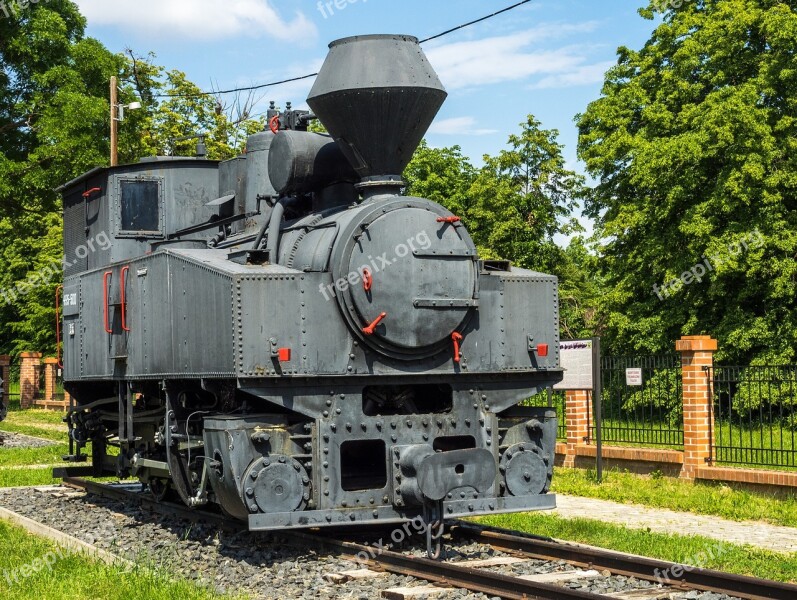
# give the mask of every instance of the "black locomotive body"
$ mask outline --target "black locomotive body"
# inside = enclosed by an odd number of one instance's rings
[[[77,462],[90,442],[93,465],[86,472],[136,476],[158,496],[175,495],[191,507],[215,502],[231,517],[247,520],[252,530],[393,522],[422,517],[431,523],[450,517],[552,508],[556,500],[548,493],[554,462],[556,415],[551,409],[519,406],[520,402],[559,381],[557,279],[482,259],[460,219],[433,201],[401,195],[401,174],[445,98],[445,92],[414,37],[388,35],[351,38],[335,42],[307,102],[315,113],[272,111],[269,130],[249,138],[247,154],[221,164],[203,159],[165,158],[90,172],[63,186],[66,257],[101,235],[110,239],[67,267],[63,293],[64,382],[76,405],[68,417]],[[311,118],[319,118],[332,136],[306,131]]]

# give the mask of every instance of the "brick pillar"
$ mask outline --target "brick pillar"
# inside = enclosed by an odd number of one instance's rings
[[[590,426],[592,418],[592,411],[591,392],[586,390],[566,391],[566,403],[565,414],[567,437],[567,453],[564,460],[563,467],[575,467],[576,451],[577,446],[585,445],[590,436]]]
[[[705,466],[711,455],[713,424],[713,406],[711,390],[712,380],[704,368],[713,366],[713,355],[718,346],[717,341],[708,336],[685,336],[676,343],[676,350],[681,354],[682,374],[684,432],[684,465],[680,476],[684,479],[694,479],[698,468]]]
[[[30,408],[39,391],[39,368],[42,354],[38,352],[25,352],[20,354],[21,361],[20,372],[20,404],[22,409]]]
[[[11,379],[10,370],[11,357],[7,355],[0,355],[0,377],[3,381],[2,388],[3,388],[2,399],[1,398],[2,403],[8,406],[10,401],[10,384],[11,386],[10,377]]]
[[[44,401],[53,401],[55,397],[56,380],[57,376],[58,360],[55,358],[47,358],[43,360],[44,366],[43,370],[44,386]]]

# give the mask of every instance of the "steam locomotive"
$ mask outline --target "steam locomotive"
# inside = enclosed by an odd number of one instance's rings
[[[447,95],[416,38],[400,35],[368,35],[335,41],[307,100],[311,111],[271,109],[267,129],[248,138],[246,154],[221,163],[203,158],[158,157],[123,166],[95,169],[60,187],[63,198],[66,257],[90,246],[66,267],[62,305],[65,388],[74,400],[68,416],[72,463],[86,462],[90,445],[91,466],[71,465],[60,474],[136,476],[158,498],[174,497],[191,507],[216,504],[230,517],[246,521],[251,530],[396,523],[421,518],[428,524],[430,552],[445,518],[553,508],[556,498],[548,493],[554,465],[556,414],[550,408],[522,406],[521,402],[560,381],[557,278],[519,269],[504,261],[482,260],[461,219],[430,199],[404,196],[401,175]],[[331,135],[307,130],[317,118]],[[103,234],[113,242],[102,246],[87,244]]]

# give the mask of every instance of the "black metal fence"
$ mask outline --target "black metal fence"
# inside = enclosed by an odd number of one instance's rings
[[[681,365],[679,354],[656,356],[602,357],[602,418],[602,437],[604,443],[667,447],[682,449],[684,441]],[[627,381],[628,369],[641,369],[640,385],[629,385]],[[592,440],[596,437],[594,421],[590,426]]]
[[[713,461],[720,464],[749,465],[777,468],[797,468],[797,365],[783,366],[715,366],[711,375],[706,366],[707,376],[713,376],[714,432]]]
[[[9,395],[9,409],[19,409],[20,405],[21,392],[20,385],[20,365],[17,361],[10,364],[8,381],[4,381],[4,385],[8,391]]]
[[[549,402],[549,406],[555,408],[556,410],[558,422],[557,431],[557,440],[566,440],[567,436],[566,411],[566,396],[564,391],[557,391],[549,390],[548,394]]]

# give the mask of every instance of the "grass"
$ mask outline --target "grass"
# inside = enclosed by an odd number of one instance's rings
[[[717,420],[715,424],[715,440],[717,447],[717,462],[722,463],[754,466],[750,463],[759,463],[758,468],[775,467],[782,470],[797,470],[797,432],[784,427],[761,424],[744,426],[740,424]]]
[[[694,483],[661,476],[646,477],[616,470],[605,471],[603,483],[597,483],[594,472],[577,469],[557,469],[553,479],[553,491],[557,493],[608,500],[623,503],[630,503],[671,510],[716,516],[736,521],[757,520],[779,525],[797,527],[797,497],[794,492],[784,497],[762,492],[754,492],[719,483],[705,482]]]
[[[64,443],[68,441],[66,424],[62,422],[63,414],[59,412],[48,411],[40,409],[29,409],[29,410],[9,412],[5,420],[0,423],[0,431],[12,432]]]
[[[45,439],[58,443],[41,448],[5,448],[0,445],[0,487],[13,487],[47,485],[59,483],[61,479],[53,479],[52,469],[34,468],[29,469],[9,468],[30,465],[63,465],[62,456],[68,454],[68,445],[67,426],[62,421],[63,413],[36,409],[16,410],[9,412],[6,420],[0,423],[0,431],[16,433]]]
[[[30,465],[57,464],[62,462],[62,457],[67,454],[69,449],[67,444],[57,444],[38,448],[12,448],[4,449],[0,446],[0,468],[4,467]]]
[[[34,486],[55,485],[61,483],[61,479],[52,478],[52,469],[38,469],[16,470],[0,469],[0,488]]]
[[[67,553],[48,541],[31,535],[20,528],[0,522],[0,597],[18,600],[81,600],[88,598],[95,600],[131,600],[155,598],[190,600],[209,600],[231,597],[219,595],[185,580],[175,579],[158,568],[137,567],[128,572],[123,567],[104,565],[84,556]],[[28,577],[18,576],[18,581],[13,580],[17,570],[26,566]]]
[[[564,519],[551,515],[536,513],[523,513],[507,515],[498,515],[476,519],[481,523],[543,536],[571,541],[628,553],[636,554],[676,563],[695,565],[697,556],[706,556],[706,551],[716,549],[719,541],[699,536],[668,535],[633,529],[589,519]],[[787,582],[797,581],[797,553],[785,555],[751,547],[723,543],[723,551],[697,566],[733,573]]]

